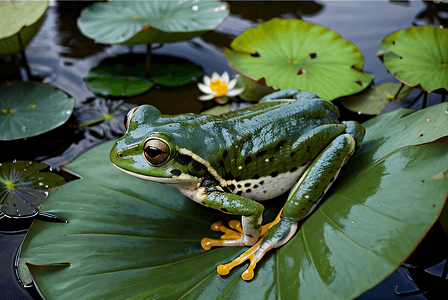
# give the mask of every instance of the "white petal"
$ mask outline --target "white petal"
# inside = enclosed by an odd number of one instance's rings
[[[237,88],[239,89],[234,89],[227,92],[226,95],[230,97],[236,96],[240,94],[244,91],[244,88]]]
[[[205,85],[210,86],[210,81],[211,81],[209,76],[205,75],[203,77],[203,81]]]
[[[213,72],[211,79],[212,82],[218,80],[222,79],[221,78],[221,77],[217,72]]]
[[[229,84],[229,79],[230,81],[229,75],[227,71],[225,71],[222,76],[221,78],[227,83],[225,84]]]
[[[228,84],[228,90],[232,90],[235,86],[237,82],[237,78],[235,78],[231,80],[230,81]]]
[[[213,99],[215,95],[213,94],[211,95],[204,95],[197,97],[198,100],[203,101],[208,101]]]
[[[199,83],[197,84],[200,91],[206,94],[212,94],[214,93],[209,86],[206,85],[202,83]]]

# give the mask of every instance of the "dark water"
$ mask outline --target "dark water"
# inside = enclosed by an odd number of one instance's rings
[[[256,26],[257,22],[275,17],[298,18],[332,29],[355,44],[363,53],[365,62],[363,70],[374,75],[374,84],[397,81],[386,70],[375,54],[382,39],[392,32],[417,24],[422,26],[430,23],[447,25],[448,9],[447,4],[436,6],[423,2],[388,2],[384,1],[342,2],[337,1],[323,2],[256,2],[230,1],[231,15],[215,30],[191,41],[167,44],[152,53],[177,56],[185,58],[201,66],[206,74],[228,72],[232,75],[236,73],[228,66],[222,51],[222,46],[228,47],[233,38],[249,27]],[[119,98],[110,103],[93,94],[86,85],[85,78],[89,70],[105,58],[116,54],[133,53],[145,53],[146,46],[112,46],[97,44],[80,34],[75,23],[81,9],[89,4],[82,2],[58,2],[51,4],[46,13],[46,19],[38,34],[26,48],[26,54],[34,79],[53,85],[75,97],[76,101],[74,116],[68,121],[75,124],[86,117],[86,110],[115,110],[124,115],[129,108],[136,104],[148,103],[158,107],[163,113],[172,114],[186,112],[198,112],[213,105],[195,100],[200,94],[195,83],[175,89],[163,88],[153,89],[144,95],[124,100],[129,103],[116,108]],[[44,161],[57,169],[61,165],[67,163],[86,150],[107,140],[118,138],[123,128],[120,122],[73,130],[68,124],[41,136],[23,141],[0,143],[2,155],[0,162],[15,159]],[[0,299],[39,299],[36,294],[30,295],[16,280],[13,266],[16,252],[24,238],[23,234],[0,234]],[[357,299],[397,299],[394,290],[398,284],[398,292],[414,291],[416,287],[403,267],[399,269],[376,287],[362,295]],[[436,249],[441,247],[437,237],[439,228],[434,228],[428,236],[425,246],[419,247],[419,251],[429,251],[434,258],[431,264],[437,266],[429,272],[436,275],[428,278],[412,270],[414,278],[418,278],[419,287],[435,291],[446,282],[438,282],[430,287],[428,281],[436,282],[440,277],[443,260]],[[13,59],[0,60],[0,80],[20,79],[25,72],[16,70]],[[429,94],[427,106],[440,103],[440,95]],[[402,106],[419,109],[423,106],[421,99],[412,105],[403,102]],[[421,295],[413,295],[404,299],[427,299]],[[396,109],[399,104],[390,104],[385,110]],[[415,90],[408,98],[414,97],[419,93]],[[426,294],[429,300],[432,294]]]

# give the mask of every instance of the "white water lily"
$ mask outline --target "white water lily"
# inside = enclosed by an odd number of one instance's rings
[[[227,72],[224,72],[221,77],[217,72],[213,72],[211,78],[205,74],[203,78],[203,83],[198,83],[198,87],[205,95],[198,97],[198,99],[202,101],[206,101],[225,96],[230,97],[236,96],[240,94],[244,91],[244,88],[240,88],[234,89],[239,75],[234,78],[231,81]]]

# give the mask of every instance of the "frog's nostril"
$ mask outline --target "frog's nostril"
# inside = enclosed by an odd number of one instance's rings
[[[123,153],[119,152],[118,151],[117,156],[121,158],[122,156],[123,158]]]

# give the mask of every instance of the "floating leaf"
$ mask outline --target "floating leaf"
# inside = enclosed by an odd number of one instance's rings
[[[275,19],[262,23],[256,28],[249,28],[234,40],[231,44],[232,50],[224,48],[224,53],[229,61],[229,64],[239,72],[269,86],[273,86],[280,89],[297,88],[301,90],[311,92],[326,100],[332,100],[339,97],[353,94],[362,90],[368,86],[372,78],[361,71],[363,64],[363,55],[351,42],[343,39],[335,32],[320,26],[296,19]]]
[[[366,89],[360,93],[342,98],[341,102],[345,107],[351,111],[358,113],[375,115],[379,115],[381,111],[387,103],[401,99],[407,96],[413,89],[405,85],[401,88],[401,84],[397,83],[388,82],[377,86],[370,86]],[[397,96],[394,98],[400,87],[401,89]]]
[[[439,162],[448,160],[448,144],[433,140],[448,135],[448,117],[444,112],[448,107],[446,103],[416,112],[403,109],[374,118],[364,124],[367,131],[363,144],[343,170],[324,201],[313,214],[302,223],[299,231],[288,244],[269,253],[257,266],[257,274],[252,281],[246,282],[239,278],[245,266],[235,268],[228,276],[221,277],[216,272],[216,266],[230,261],[247,248],[227,247],[204,251],[199,244],[202,237],[218,237],[209,228],[210,224],[222,218],[224,214],[194,203],[172,187],[141,180],[115,170],[108,157],[113,142],[104,144],[85,153],[67,166],[72,171],[81,174],[83,178],[53,189],[50,196],[42,206],[43,210],[69,220],[68,225],[35,221],[28,233],[21,250],[19,263],[22,267],[27,261],[39,290],[46,299],[128,298],[171,299],[268,299],[276,298],[309,299],[352,299],[380,282],[391,273],[406,259],[436,220],[445,200],[448,184],[447,180],[421,181],[446,168]],[[265,204],[268,210],[280,202],[276,199]],[[424,137],[417,136],[421,127],[425,132]],[[432,122],[438,130],[428,125]]]
[[[192,38],[213,29],[223,21],[228,15],[229,11],[226,3],[217,1],[112,1],[105,3],[95,3],[83,11],[78,21],[78,26],[82,33],[100,43],[113,44],[143,44],[173,42]]]
[[[145,70],[145,63],[146,55],[132,54],[127,54],[105,59],[96,67],[91,70],[87,76],[87,82],[90,88],[96,93],[106,96],[133,96],[138,95],[147,91],[156,84],[168,86],[179,86],[191,83],[194,79],[203,76],[202,68],[184,59],[170,56],[157,55],[153,55],[151,59],[151,79],[144,78]]]
[[[8,55],[17,53],[22,50],[20,44],[21,41],[23,47],[30,42],[32,38],[38,31],[44,19],[44,14],[48,5],[48,0],[46,1],[0,1],[0,20],[2,20],[0,26],[0,54]],[[20,41],[19,40],[18,34],[20,34]]]
[[[0,140],[11,140],[35,136],[51,130],[65,123],[72,113],[75,101],[64,93],[48,86],[32,82],[18,82],[9,84],[0,84]]]
[[[442,88],[448,91],[448,29],[441,29],[432,25],[428,25],[424,27],[413,26],[408,29],[398,31],[388,36],[381,41],[377,54],[380,59],[388,70],[400,81],[409,86],[419,88],[429,92]]]
[[[257,102],[263,97],[275,91],[273,88],[262,84],[246,76],[242,75],[243,76],[239,76],[236,88],[244,87],[244,92],[238,95],[243,101]]]
[[[49,167],[48,164],[25,161],[15,161],[11,162],[0,163],[0,215],[4,214],[8,217],[27,217],[35,215],[38,211],[38,207],[47,196],[50,188],[64,184],[65,180],[60,176],[56,174],[48,172],[40,172]]]

